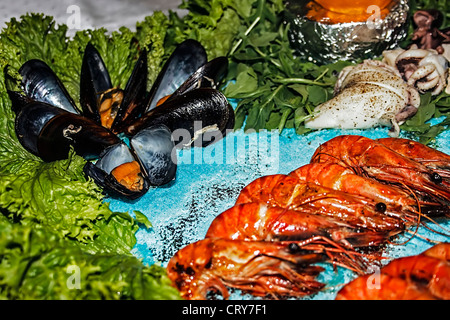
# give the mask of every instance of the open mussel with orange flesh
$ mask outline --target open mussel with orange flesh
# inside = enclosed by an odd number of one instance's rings
[[[117,197],[125,197],[132,200],[138,198],[147,192],[150,186],[159,186],[169,183],[175,176],[177,168],[174,151],[174,145],[171,135],[171,131],[163,125],[146,128],[138,133],[130,139],[130,148],[124,142],[111,146],[104,151],[97,163],[89,162],[84,166],[84,171],[88,176],[92,177],[97,184],[103,187],[108,191],[110,195]]]
[[[193,40],[186,40],[176,48],[165,64],[150,92],[146,112],[125,130],[126,134],[132,136],[144,128],[158,124],[163,124],[169,127],[174,133],[177,147],[196,146],[205,146],[217,140],[226,134],[226,130],[234,128],[234,111],[226,98],[217,88],[228,67],[228,61],[226,57],[220,57],[207,61],[206,54],[201,44]],[[205,133],[210,137],[204,139]]]
[[[138,132],[129,139],[129,145],[123,142],[110,147],[103,152],[96,163],[91,162],[87,163],[84,169],[85,173],[106,190],[110,195],[135,199],[146,193],[150,186],[158,186],[166,184],[175,178],[177,165],[173,152],[174,148],[171,131],[163,124]],[[147,54],[144,50],[139,57],[124,90],[112,86],[108,71],[99,53],[92,45],[88,44],[84,54],[80,84],[80,100],[83,107],[83,113],[96,119],[99,125],[106,127],[118,135],[132,121],[138,118],[145,110],[147,98]]]
[[[124,90],[113,86],[107,69],[104,62],[99,53],[92,44],[88,44],[85,49],[81,71],[80,84],[80,101],[84,115],[94,120],[104,127],[110,129],[115,133],[121,133],[123,128],[135,120],[145,111],[147,82],[147,53],[145,50],[141,52]]]
[[[23,146],[32,153],[40,157],[45,161],[52,161],[66,158],[72,146],[76,153],[87,159],[95,159],[107,147],[117,143],[121,140],[110,131],[97,125],[94,121],[80,115],[77,108],[59,79],[45,62],[38,60],[29,60],[19,70],[22,80],[22,87],[25,94],[15,91],[9,91],[13,109],[16,113],[15,127],[16,135]]]

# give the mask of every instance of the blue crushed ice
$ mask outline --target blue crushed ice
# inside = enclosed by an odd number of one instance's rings
[[[204,148],[183,149],[178,151],[178,167],[176,180],[168,185],[151,190],[137,201],[129,202],[107,199],[112,210],[133,214],[133,210],[138,210],[147,216],[153,225],[150,229],[141,228],[136,234],[137,243],[132,252],[146,264],[158,263],[165,266],[174,253],[188,244],[204,238],[211,221],[219,214],[233,205],[241,189],[256,178],[266,175],[278,173],[286,174],[299,167],[308,163],[313,153],[320,144],[338,135],[345,134],[356,134],[374,138],[388,137],[388,128],[377,128],[368,130],[322,130],[303,135],[297,135],[294,130],[284,130],[283,133],[262,131],[258,133],[245,133],[241,130],[230,133],[222,140]],[[433,243],[422,239],[427,238],[437,241],[449,241],[448,237],[432,232],[423,227],[419,227],[419,234],[404,245],[389,245],[386,250],[386,256],[394,258],[417,254],[431,247]],[[342,268],[333,269],[330,265],[325,265],[326,271],[319,276],[319,280],[327,284],[326,290],[305,299],[333,299],[341,286],[355,277],[354,273]],[[436,148],[450,154],[450,133],[446,132],[437,137]],[[248,295],[243,295],[238,291],[231,294],[231,299],[254,299]],[[450,230],[450,222],[442,222],[440,225]],[[404,240],[412,236],[405,234]],[[437,230],[437,225],[429,224]]]

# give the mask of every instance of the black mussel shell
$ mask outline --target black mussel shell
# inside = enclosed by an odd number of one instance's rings
[[[202,89],[193,90],[168,101],[147,113],[126,129],[126,133],[132,136],[144,128],[159,124],[167,126],[172,132],[176,147],[197,146],[205,146],[223,137],[227,129],[232,129],[234,124],[234,112],[227,99],[220,91],[208,88],[200,88]],[[204,139],[207,134],[211,139]]]
[[[101,94],[113,88],[109,73],[99,53],[90,42],[86,47],[84,54],[81,74],[80,79],[80,101],[84,115],[92,119],[101,125],[101,121],[99,111],[99,98]],[[124,90],[124,95],[121,103],[111,127],[111,130],[116,133],[120,133],[122,129],[128,125],[141,115],[145,111],[147,99],[147,77],[148,73],[147,54],[147,50],[141,52]]]
[[[83,59],[80,77],[80,103],[82,107],[83,113],[86,116],[100,124],[101,123],[98,108],[99,93],[104,92],[112,88],[112,84],[109,73],[100,54],[94,46],[89,42],[85,49]]]
[[[40,157],[45,161],[53,161],[67,158],[70,149],[72,146],[77,154],[87,159],[98,157],[99,155],[107,146],[118,143],[120,139],[110,131],[98,125],[94,122],[80,115],[68,112],[59,108],[45,103],[34,101],[23,107],[16,117],[15,124],[16,135],[23,146],[32,153]]]
[[[211,88],[216,89],[226,72],[228,68],[228,59],[225,57],[217,57],[203,65],[188,78],[167,100],[172,99],[189,91],[201,88]]]
[[[118,133],[122,132],[125,127],[129,125],[145,112],[147,97],[147,79],[148,73],[147,52],[145,49],[140,55],[135,65],[132,73],[128,81],[124,90],[124,96],[116,117],[112,125],[111,130]]]
[[[160,186],[168,183],[175,178],[177,166],[176,161],[176,152],[175,145],[172,139],[171,131],[165,125],[158,125],[146,128],[145,128],[139,132],[130,139],[130,145],[145,172],[146,177],[152,186]]]
[[[178,45],[164,65],[150,91],[146,111],[149,111],[155,108],[157,103],[162,98],[172,94],[174,92],[196,71],[207,62],[207,55],[203,46],[199,42],[189,39]]]
[[[40,134],[38,142],[38,148],[40,157],[45,161],[50,161],[67,158],[71,145],[77,154],[88,160],[98,158],[102,151],[107,147],[116,144],[121,140],[116,135],[109,130],[99,125],[94,121],[80,115],[65,113],[53,118],[45,125]]]
[[[20,108],[18,108],[17,115],[15,121],[15,129],[16,135],[19,141],[26,150],[39,157],[40,155],[38,148],[38,140],[43,127],[53,118],[59,115],[67,113],[65,110],[40,102],[35,101],[22,106],[23,101],[20,101]],[[13,99],[13,108],[17,102]],[[17,97],[26,97],[21,95],[17,95]]]
[[[78,113],[78,111],[73,100],[72,100],[65,87],[53,71],[44,61],[33,59],[24,63],[19,70],[19,73],[22,77],[22,86],[26,96],[33,100],[46,103],[72,113]]]
[[[136,160],[129,147],[125,143],[121,142],[109,147],[101,154],[99,159],[95,164],[92,162],[87,162],[83,169],[85,175],[93,179],[96,184],[101,187],[105,192],[111,196],[119,198],[125,198],[130,200],[134,200],[140,197],[146,193],[150,186],[149,181],[143,177],[143,182],[142,189],[138,190],[131,190],[117,181],[117,180],[111,173],[113,169],[124,163],[134,161]]]

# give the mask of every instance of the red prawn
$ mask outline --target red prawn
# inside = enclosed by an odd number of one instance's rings
[[[371,199],[327,188],[313,183],[309,183],[301,181],[295,177],[281,174],[276,174],[262,177],[255,180],[243,188],[237,199],[236,204],[252,202],[260,202],[279,207],[336,218],[356,228],[361,228],[374,231],[379,231],[392,232],[394,235],[404,229],[404,223],[385,207],[381,208]]]
[[[325,269],[311,264],[322,261],[324,257],[322,253],[305,250],[296,243],[288,242],[273,242],[218,239],[208,238],[190,244],[178,251],[170,260],[167,267],[168,276],[180,292],[184,299],[206,299],[210,291],[220,293],[226,300],[229,296],[228,287],[239,289],[250,293],[254,295],[278,297],[286,295],[291,296],[303,296],[313,294],[325,286],[316,279],[318,274]]]
[[[438,206],[447,208],[450,200],[450,183],[446,181],[437,173],[427,167],[423,164],[401,154],[376,141],[362,136],[352,135],[342,135],[334,138],[326,142],[317,148],[311,159],[311,163],[336,163],[352,170],[359,175],[366,176],[389,184],[393,184],[402,188],[407,192],[414,191],[418,196],[422,200]]]

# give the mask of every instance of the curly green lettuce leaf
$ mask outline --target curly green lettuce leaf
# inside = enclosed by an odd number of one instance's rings
[[[179,295],[176,289],[172,287],[164,269],[157,265],[145,266],[135,257],[128,254],[115,254],[106,253],[93,255],[85,252],[71,242],[61,238],[55,233],[46,228],[36,228],[11,223],[0,215],[0,299],[72,299],[169,299],[180,299]]]
[[[189,10],[187,14],[180,19],[175,12],[170,12],[171,27],[167,32],[166,46],[174,45],[183,41],[189,38],[197,40],[202,43],[208,54],[208,58],[212,59],[218,56],[226,56],[230,50],[238,33],[242,22],[239,14],[245,14],[246,10],[252,1],[248,0],[237,1],[233,0],[213,0],[209,1],[201,0],[192,0],[188,1],[184,1],[180,8]],[[244,10],[237,10],[236,8],[241,8]],[[241,1],[242,5],[238,6]]]
[[[170,25],[169,18],[161,12],[154,12],[153,15],[145,17],[144,21],[138,22],[136,24],[136,32],[135,36],[139,43],[145,45],[148,50],[148,89],[149,91],[162,68],[163,63],[168,57],[169,53],[167,52],[165,42],[167,31]]]
[[[47,163],[37,160],[24,161],[11,172],[0,168],[0,207],[6,209],[10,219],[37,228],[44,226],[52,229],[62,237],[76,240],[90,252],[129,252],[135,244],[135,233],[138,227],[136,222],[127,214],[112,213],[107,204],[102,201],[103,197],[101,191],[92,180],[85,180],[82,169],[85,162],[81,157],[71,154],[68,159]]]

